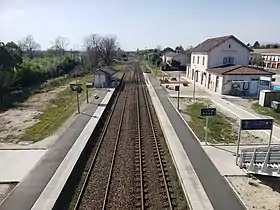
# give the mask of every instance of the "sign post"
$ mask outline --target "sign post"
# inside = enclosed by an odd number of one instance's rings
[[[180,90],[180,84],[175,86],[175,91],[179,92],[178,93],[177,98],[177,109],[179,112],[179,104]]]
[[[87,82],[86,85],[86,89],[87,87],[86,91],[86,95],[87,103],[89,103],[89,97],[88,90],[89,88],[93,88],[93,82]]]
[[[238,165],[239,151],[240,144],[241,138],[241,131],[244,130],[271,130],[268,144],[268,148],[271,146],[272,136],[274,119],[272,118],[265,119],[261,118],[262,119],[240,119],[239,126],[238,138],[237,142],[236,157],[236,165]]]
[[[210,117],[206,116],[206,124],[205,137],[205,144],[207,145],[208,129],[208,124],[209,118]]]
[[[89,103],[88,90],[87,88],[86,90],[86,97],[87,103]]]
[[[79,112],[80,114],[80,108],[79,97],[79,93],[81,93],[83,89],[82,88],[82,84],[70,84],[70,88],[71,90],[76,92],[77,107],[78,114]]]
[[[202,108],[201,111],[201,116],[205,116],[206,117],[206,121],[205,136],[205,143],[207,146],[208,134],[208,130],[209,124],[208,126],[209,121],[209,117],[211,116],[215,116],[216,114],[216,108],[212,108],[208,107],[206,108]]]

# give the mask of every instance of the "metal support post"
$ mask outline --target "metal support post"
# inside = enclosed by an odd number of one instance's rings
[[[272,123],[269,139],[268,146],[270,148],[272,140],[273,132],[273,128],[274,120],[273,118]]]
[[[196,71],[194,71],[194,81],[193,94],[193,99],[195,99],[195,95],[196,81]]]
[[[207,145],[208,131],[208,124],[209,118],[210,117],[206,116],[206,124],[205,137],[205,145]]]
[[[79,99],[79,95],[78,91],[76,91],[77,103],[77,110],[79,114],[80,112],[80,108]]]
[[[177,108],[179,112],[180,102],[180,70],[179,73],[179,87],[178,91],[177,104]]]
[[[236,157],[236,165],[238,165],[239,151],[240,142],[241,138],[241,118],[239,124],[238,138],[237,142]]]
[[[86,88],[86,95],[87,103],[89,103],[88,90],[88,88]]]

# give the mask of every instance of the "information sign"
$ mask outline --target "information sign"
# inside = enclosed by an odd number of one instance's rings
[[[273,119],[242,119],[241,122],[241,130],[271,130],[273,125]]]
[[[215,116],[216,114],[216,108],[202,108],[201,111],[201,116]]]

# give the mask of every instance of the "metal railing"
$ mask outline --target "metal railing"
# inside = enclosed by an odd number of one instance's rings
[[[270,146],[272,147],[264,147],[248,148],[241,150],[241,152],[239,162],[239,166],[240,168],[244,168],[249,172],[247,173],[252,173],[266,175],[280,177],[280,147],[275,147]]]

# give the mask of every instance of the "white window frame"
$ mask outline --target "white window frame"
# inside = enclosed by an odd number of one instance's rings
[[[229,64],[234,64],[234,57],[224,57],[223,59],[223,63],[224,65]]]

